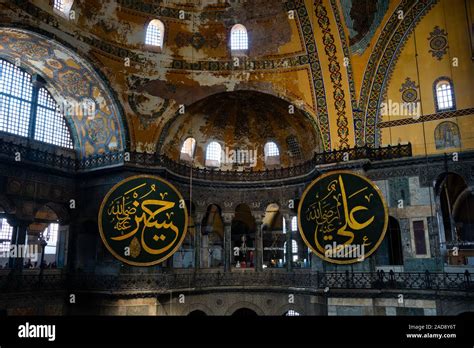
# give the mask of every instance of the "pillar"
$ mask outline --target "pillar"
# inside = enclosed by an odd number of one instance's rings
[[[15,246],[16,250],[15,251],[16,253],[14,258],[10,254],[9,260],[9,267],[13,269],[20,270],[23,268],[23,254],[27,233],[27,229],[30,223],[30,222],[22,220],[13,221],[13,229],[11,245]]]
[[[202,218],[204,218],[200,215],[197,215],[195,220],[194,221],[195,230],[194,241],[194,261],[195,265],[194,266],[195,270],[196,270],[200,269],[201,263],[200,265],[201,259],[201,238]]]
[[[229,217],[224,216],[224,249],[223,254],[224,268],[224,272],[230,272],[231,270],[232,251],[231,234],[231,222]]]
[[[292,260],[293,256],[292,251],[292,239],[291,222],[290,218],[288,214],[284,214],[285,226],[284,226],[286,234],[286,268],[288,272],[291,272],[292,268]]]
[[[263,270],[263,235],[262,224],[263,222],[261,218],[255,217],[256,228],[255,247],[255,268],[256,272],[264,271]]]

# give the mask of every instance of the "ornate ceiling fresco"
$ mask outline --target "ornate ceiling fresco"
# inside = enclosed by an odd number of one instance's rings
[[[322,152],[321,137],[314,128],[310,116],[297,109],[292,113],[288,113],[289,103],[273,96],[257,92],[247,91],[235,91],[216,94],[205,98],[191,105],[186,114],[177,116],[170,125],[165,128],[161,152],[178,161],[181,144],[189,137],[196,138],[196,147],[195,164],[199,165],[204,167],[204,154],[207,144],[211,141],[217,141],[230,151],[238,149],[256,152],[259,158],[254,169],[265,169],[263,162],[264,145],[269,141],[275,142],[280,150],[281,164],[285,167],[298,164],[311,159],[314,153]],[[299,156],[290,152],[296,147]],[[290,150],[289,142],[294,143],[294,147]]]
[[[167,123],[176,117],[179,106],[188,107],[200,100],[217,93],[247,90],[262,92],[287,101],[311,117],[315,132],[319,134],[325,150],[367,145],[376,147],[383,144],[379,123],[386,121],[379,114],[380,104],[387,96],[387,88],[400,55],[415,26],[438,4],[438,0],[380,0],[376,1],[334,0],[295,0],[281,1],[259,0],[243,2],[199,1],[184,4],[173,1],[108,1],[76,0],[73,5],[74,19],[67,19],[57,15],[47,1],[25,1],[15,0],[2,5],[0,22],[4,27],[25,28],[28,32],[3,28],[1,57],[12,59],[24,55],[26,68],[43,73],[60,95],[101,93],[107,101],[107,107],[94,122],[82,119],[73,120],[83,153],[90,154],[115,148],[155,148]],[[232,57],[228,45],[230,28],[237,23],[244,23],[248,31],[250,46],[246,56]],[[147,23],[155,18],[162,20],[165,26],[164,47],[160,52],[151,50],[143,44]],[[20,35],[27,35],[39,45],[34,49],[25,46],[26,37]],[[84,61],[90,62],[99,73],[95,74]],[[64,58],[57,52],[68,52]],[[117,96],[118,106],[114,101],[113,94]],[[126,128],[128,135],[120,136]]]
[[[96,111],[94,115],[84,115],[79,112],[65,113],[76,144],[82,155],[87,156],[92,154],[123,150],[126,142],[126,131],[120,109],[110,92],[98,74],[87,62],[72,51],[62,45],[36,33],[19,29],[5,28],[0,28],[0,47],[1,57],[15,63],[32,74],[38,73],[49,82],[48,89],[55,96],[57,103],[64,105],[78,105],[87,100],[93,100],[96,106]]]

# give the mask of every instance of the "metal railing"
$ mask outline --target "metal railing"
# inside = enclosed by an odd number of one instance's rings
[[[134,152],[113,152],[77,159],[74,151],[62,150],[60,154],[57,153],[57,148],[44,144],[37,148],[32,147],[28,144],[17,143],[12,141],[5,140],[0,137],[0,155],[14,161],[18,153],[21,155],[21,160],[67,172],[84,172],[108,167],[125,165],[132,166],[141,166],[163,168],[176,175],[189,176],[191,172],[194,178],[203,180],[226,181],[264,181],[291,178],[309,174],[319,165],[365,159],[377,161],[407,157],[412,157],[411,144],[373,148],[365,146],[319,153],[315,153],[312,159],[294,166],[268,170],[255,171],[251,169],[247,170],[219,170],[221,169],[191,167],[183,162],[177,162],[163,155]]]
[[[427,290],[474,291],[474,285],[469,272],[461,273],[402,272],[348,272],[307,272],[263,272],[243,273],[201,272],[179,273],[127,274],[114,275],[80,274],[45,274],[41,276],[36,274],[0,275],[0,292],[33,291],[53,289],[57,290],[103,292],[133,292],[144,291],[162,293],[183,289],[228,288],[261,288],[280,287],[303,288],[312,290],[327,289],[386,289]]]

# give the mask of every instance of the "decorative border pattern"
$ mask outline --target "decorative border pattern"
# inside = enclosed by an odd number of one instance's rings
[[[22,66],[30,72],[39,72],[45,76],[51,87],[50,91],[55,99],[62,98],[76,100],[83,98],[89,98],[95,89],[100,92],[100,99],[95,98],[99,106],[94,118],[64,116],[77,136],[78,149],[83,157],[109,151],[120,151],[126,149],[127,139],[126,129],[123,120],[122,111],[108,87],[87,60],[83,59],[74,51],[64,46],[60,42],[51,40],[43,35],[24,29],[5,27],[0,27],[1,37],[0,44],[2,57],[10,61],[20,58]],[[37,61],[45,61],[49,63],[43,69],[39,69],[35,63]],[[67,59],[73,59],[76,66],[67,63]],[[55,52],[62,52],[62,56],[58,56]]]
[[[355,88],[355,84],[353,76],[352,67],[350,59],[351,55],[346,36],[344,29],[344,25],[342,21],[339,13],[339,9],[337,5],[336,0],[330,0],[332,11],[333,11],[338,30],[344,57],[348,59],[346,69],[348,82],[349,84],[349,89],[351,100],[352,114],[357,113],[357,102]],[[354,120],[354,130],[356,125]]]
[[[318,19],[318,23],[323,35],[323,40],[325,51],[329,61],[329,69],[331,81],[333,85],[333,90],[334,104],[337,115],[338,136],[341,150],[349,147],[348,139],[349,135],[348,121],[346,115],[345,93],[342,87],[342,75],[339,62],[338,63],[336,46],[334,43],[334,37],[331,32],[330,27],[330,21],[325,7],[322,3],[322,0],[315,0],[314,2],[316,15]]]
[[[374,77],[376,68],[384,49],[391,37],[400,21],[397,13],[400,11],[407,12],[411,5],[416,0],[402,0],[402,2],[395,10],[382,30],[368,61],[361,86],[358,108],[361,111],[354,114],[354,119],[356,143],[357,146],[362,146],[365,144],[364,111],[368,102],[370,87]]]
[[[440,112],[434,114],[424,115],[417,119],[412,118],[408,118],[397,120],[382,122],[378,123],[378,128],[387,128],[391,127],[402,126],[430,121],[445,119],[456,117],[467,116],[474,116],[474,108],[470,108],[466,109],[456,110],[452,111]]]
[[[329,125],[329,119],[324,84],[321,68],[320,64],[313,30],[309,16],[305,5],[304,0],[291,0],[286,2],[286,7],[288,11],[293,10],[297,13],[299,20],[310,67],[313,85],[312,87],[316,102],[319,125],[323,145],[326,151],[331,150],[331,141]]]
[[[191,18],[191,13],[184,10],[166,7],[155,4],[145,3],[144,1],[134,0],[133,1],[127,0],[117,0],[117,4],[119,5],[120,9],[125,9],[134,11],[142,13],[148,15],[159,17],[166,17],[176,19],[189,21]],[[180,11],[184,11],[184,19],[180,19]]]
[[[414,27],[418,22],[433,6],[437,0],[419,0],[404,16],[402,21],[386,46],[379,64],[376,71],[372,85],[369,92],[369,101],[367,107],[365,125],[365,141],[368,146],[375,147],[380,143],[380,131],[376,126],[378,117],[380,112],[379,105],[381,98],[384,94],[389,80],[398,59],[400,53]]]

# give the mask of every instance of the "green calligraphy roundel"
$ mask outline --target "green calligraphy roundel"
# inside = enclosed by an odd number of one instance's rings
[[[117,184],[108,192],[101,205],[98,220],[100,234],[103,242],[107,248],[116,258],[125,263],[136,266],[148,266],[155,265],[172,256],[179,248],[186,234],[188,219],[188,215],[185,203],[181,195],[173,185],[159,177],[146,175],[129,177]]]
[[[329,262],[340,264],[349,264],[363,261],[377,249],[385,235],[388,222],[388,209],[381,193],[377,186],[365,177],[346,171],[335,171],[323,175],[311,183],[304,192],[298,208],[298,226],[300,234],[307,245],[316,255]]]

